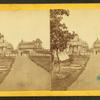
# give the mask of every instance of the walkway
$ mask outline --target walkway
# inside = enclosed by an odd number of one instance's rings
[[[100,55],[92,55],[90,58],[90,59],[84,71],[79,77],[68,89],[69,90],[89,90],[93,89],[94,90],[98,90],[96,89],[100,90]]]
[[[26,56],[17,56],[15,61],[13,65],[11,70],[4,80],[0,85],[0,90],[50,90],[51,88],[51,77],[49,73],[39,66],[33,62]]]

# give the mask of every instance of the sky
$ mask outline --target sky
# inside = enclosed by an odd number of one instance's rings
[[[21,40],[27,41],[31,41],[37,39],[35,38],[39,38],[41,39],[43,43],[43,47],[47,49],[51,48],[50,47],[50,32],[49,15],[49,11],[47,10],[29,10],[31,11],[25,10],[27,11],[23,10],[22,11],[17,10],[15,11],[0,11],[0,31],[4,36],[5,40],[6,40],[12,44],[13,44],[14,48],[16,48],[18,44]]]
[[[97,38],[97,36],[100,40],[100,9],[69,9],[70,11],[70,16],[64,16],[63,22],[65,23],[68,28],[68,29],[70,32],[75,31],[78,35],[79,33],[79,36],[81,39],[86,41],[89,45],[89,47],[92,47],[93,43]]]
[[[37,39],[35,38],[40,38],[43,42],[43,47],[49,49],[50,47],[50,29],[49,10],[18,10],[14,11],[0,11],[0,32],[4,35],[6,40],[11,43],[13,44],[14,48],[16,48],[18,44],[21,40],[27,41],[31,41]],[[89,45],[89,47],[92,47],[93,42],[97,39],[97,36],[100,40],[100,9],[69,9],[70,11],[70,16],[64,16],[63,22],[65,23],[68,28],[68,29],[70,32],[74,31],[78,34],[81,39],[86,41]]]

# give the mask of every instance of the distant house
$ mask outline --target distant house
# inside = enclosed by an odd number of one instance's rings
[[[37,40],[30,41],[26,42],[28,41],[24,41],[22,40],[18,45],[18,51],[20,55],[37,55],[35,56],[44,55],[48,55],[48,50],[43,49],[42,45],[42,41],[39,39],[35,39]]]
[[[32,53],[34,48],[36,48],[35,43],[34,41],[30,42],[27,42],[22,40],[18,45],[18,52],[20,55],[25,54],[27,54],[27,52],[30,53]]]
[[[88,48],[89,48],[87,43],[81,39],[79,38],[78,34],[75,34],[75,37],[69,41],[66,49],[69,54],[82,54],[83,55],[87,53]]]
[[[92,50],[94,54],[99,54],[100,52],[100,41],[97,37],[97,40],[93,43],[93,47]]]
[[[4,34],[3,36],[0,32],[0,55],[3,56],[9,56],[13,49],[13,48],[12,44],[8,42],[4,39]]]
[[[4,44],[6,44],[6,48],[5,52],[6,56],[10,56],[12,54],[13,48],[12,44],[7,42]]]

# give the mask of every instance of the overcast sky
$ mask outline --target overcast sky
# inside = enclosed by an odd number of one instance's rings
[[[64,17],[63,23],[64,21],[68,27],[68,28],[70,31],[74,31],[79,34],[80,38],[86,41],[87,41],[87,42],[89,45],[91,47],[93,43],[97,38],[97,36],[100,40],[100,9],[76,9],[70,10],[69,8],[70,12],[70,16],[68,17]]]
[[[16,47],[21,40],[22,38],[25,41],[31,41],[37,39],[35,38],[40,38],[43,42],[43,47],[46,48],[50,48],[50,31],[49,14],[49,10],[40,10],[20,11],[16,10],[18,11],[0,11],[0,31],[3,35],[4,34],[6,40],[14,45],[14,48],[16,48]],[[63,20],[63,22],[65,22],[68,27],[69,32],[70,31],[74,31],[79,34],[80,38],[86,41],[89,45],[91,47],[93,43],[97,38],[97,37],[100,38],[100,9],[69,9],[70,11],[70,16],[68,17],[65,16]]]
[[[0,31],[3,35],[4,34],[6,40],[14,45],[14,48],[16,48],[16,47],[21,40],[22,38],[25,41],[31,41],[37,39],[35,38],[40,38],[43,42],[43,46],[44,48],[48,48],[49,50],[50,46],[50,31],[49,27],[50,29],[49,20],[49,11],[47,10],[36,10],[26,11],[22,10],[24,11],[0,11]]]

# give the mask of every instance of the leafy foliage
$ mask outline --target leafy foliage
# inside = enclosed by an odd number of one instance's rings
[[[56,50],[56,51],[60,50],[58,51],[63,51],[66,47],[67,46],[67,42],[72,38],[73,38],[73,36],[68,30],[65,24],[66,23],[61,23],[62,19],[63,19],[63,15],[69,16],[69,10],[59,9],[54,9],[52,10],[51,8],[50,13],[50,36],[51,40],[50,38],[51,47],[51,51]]]

